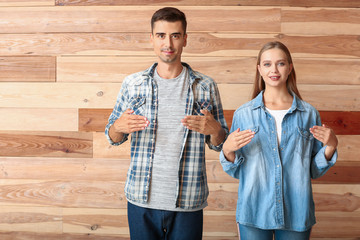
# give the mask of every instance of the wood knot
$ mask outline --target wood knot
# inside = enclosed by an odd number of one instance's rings
[[[95,224],[91,226],[91,230],[94,231],[98,229],[99,225]]]

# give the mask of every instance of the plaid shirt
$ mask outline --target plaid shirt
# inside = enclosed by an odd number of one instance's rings
[[[124,134],[124,138],[119,142],[116,143],[111,140],[108,133],[110,127],[122,114],[128,108],[134,110],[134,114],[147,117],[150,123],[148,127],[144,130],[132,133],[131,138],[131,161],[127,176],[125,188],[125,192],[127,199],[135,202],[146,203],[149,195],[149,189],[156,138],[158,105],[157,86],[153,79],[153,74],[156,68],[157,62],[147,70],[133,74],[125,78],[119,93],[116,104],[110,117],[105,130],[105,134],[112,145],[120,145],[128,139],[128,134]],[[220,151],[223,143],[218,146],[211,145],[209,134],[206,136],[197,132],[186,129],[183,136],[182,150],[179,161],[179,170],[178,175],[179,181],[177,185],[177,198],[176,207],[184,209],[193,209],[198,207],[205,203],[209,193],[207,182],[205,160],[205,141],[210,148],[216,151]],[[210,78],[198,72],[193,71],[187,63],[182,63],[188,69],[189,77],[189,86],[186,104],[185,115],[201,115],[200,110],[205,109],[210,111],[226,132],[228,135],[228,128],[223,113],[221,101],[216,83]]]

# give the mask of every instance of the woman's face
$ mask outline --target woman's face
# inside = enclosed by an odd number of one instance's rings
[[[290,73],[292,69],[292,64],[289,64],[286,54],[282,50],[277,48],[273,48],[263,52],[260,59],[260,63],[258,66],[258,70],[263,79],[265,83],[266,87],[286,87],[286,82]]]

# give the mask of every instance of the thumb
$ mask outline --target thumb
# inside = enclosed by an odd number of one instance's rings
[[[206,109],[201,109],[200,112],[205,115],[205,116],[210,114],[210,112]]]
[[[124,112],[124,114],[130,114],[134,113],[134,110],[130,109],[126,109]]]

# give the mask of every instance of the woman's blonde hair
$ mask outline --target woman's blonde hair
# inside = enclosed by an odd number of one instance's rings
[[[263,79],[258,70],[258,65],[260,65],[261,56],[265,51],[276,48],[282,50],[286,55],[288,63],[293,65],[292,57],[291,56],[290,52],[286,46],[282,43],[277,41],[272,41],[274,42],[269,42],[264,45],[260,51],[257,58],[256,73],[253,89],[252,99],[253,99],[263,90],[265,90],[265,83]],[[288,90],[290,94],[294,93],[295,94],[301,99],[302,99],[300,94],[297,88],[296,81],[296,75],[294,66],[292,66],[292,69],[289,75],[286,83],[287,87]]]

